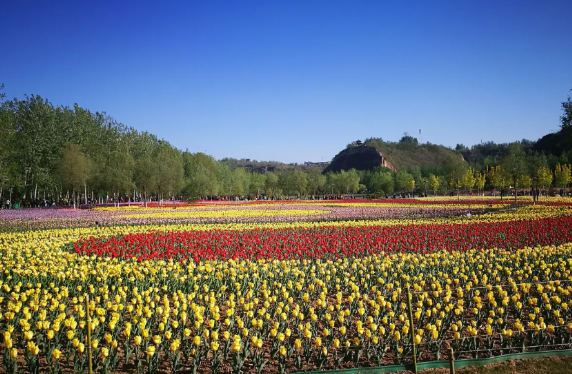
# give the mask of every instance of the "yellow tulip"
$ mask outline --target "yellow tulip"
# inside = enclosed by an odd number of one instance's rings
[[[170,345],[170,349],[173,353],[174,352],[178,351],[180,345],[180,341],[177,339],[176,339],[172,341]]]
[[[239,352],[241,349],[241,344],[240,340],[235,340],[232,344],[232,350],[236,352]]]
[[[105,347],[103,347],[100,352],[102,358],[104,358],[108,357],[109,353],[109,349]]]
[[[152,357],[155,353],[155,346],[151,345],[150,344],[145,352],[148,355],[146,356]]]
[[[211,346],[211,351],[212,349],[215,353],[219,348],[219,343],[216,341],[211,341],[210,348]]]
[[[301,347],[302,343],[300,339],[296,339],[295,342],[295,346],[298,350]]]

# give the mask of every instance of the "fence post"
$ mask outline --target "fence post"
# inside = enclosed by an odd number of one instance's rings
[[[88,372],[89,374],[93,374],[92,365],[92,357],[91,336],[91,318],[89,308],[89,296],[86,292],[85,300],[86,304],[87,326],[87,341],[86,343],[88,351]]]
[[[450,374],[455,374],[455,367],[454,360],[455,362],[454,356],[454,352],[452,347],[449,347],[450,353],[449,363],[450,369]]]
[[[416,356],[415,339],[415,327],[413,323],[411,304],[411,294],[408,286],[407,293],[407,300],[408,314],[410,325],[410,331],[412,347],[413,356],[414,374],[417,374],[417,360]]]

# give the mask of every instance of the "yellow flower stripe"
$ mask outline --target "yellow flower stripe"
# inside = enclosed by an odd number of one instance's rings
[[[353,203],[335,202],[329,203],[325,202],[315,203],[304,202],[295,205],[322,205],[326,207],[356,207],[401,208],[415,208],[419,209],[424,208],[438,209],[465,208],[472,208],[477,209],[488,208],[489,204],[453,204],[455,203],[447,204],[426,204],[404,203],[387,203],[381,202]],[[497,204],[493,205],[493,208],[499,208],[511,205],[508,201],[507,204]]]
[[[572,305],[571,268],[572,244],[507,251],[494,249],[450,253],[375,255],[362,258],[319,261],[300,260],[264,262],[248,261],[212,261],[200,264],[163,261],[141,263],[65,255],[56,268],[50,267],[54,255],[43,251],[16,256],[0,282],[0,308],[4,325],[3,344],[34,352],[36,346],[51,339],[56,344],[78,337],[76,343],[60,345],[69,349],[80,346],[85,337],[85,293],[90,294],[93,335],[104,338],[93,340],[91,346],[104,352],[121,349],[123,340],[148,347],[146,354],[158,356],[178,343],[172,336],[181,336],[189,346],[209,345],[218,349],[218,341],[231,343],[235,351],[240,353],[246,339],[256,342],[261,339],[294,347],[301,346],[295,339],[310,339],[318,353],[329,335],[358,347],[361,341],[383,340],[389,347],[405,340],[409,331],[405,303],[405,289],[411,289],[414,320],[422,322],[417,343],[430,342],[445,333],[448,341],[479,335],[518,334],[528,329],[558,334],[565,330],[572,331],[568,310]],[[12,280],[12,276],[24,279],[23,283]],[[32,343],[21,343],[23,335]],[[49,261],[41,263],[44,255]]]
[[[485,196],[452,196],[429,196],[425,198],[421,198],[417,197],[416,200],[425,201],[451,201],[453,202],[458,199],[465,201],[470,200],[498,200],[507,201],[507,203],[514,202],[514,196],[506,196],[502,197],[497,193],[494,197],[489,195]],[[567,197],[553,196],[541,196],[539,199],[540,202],[557,203],[572,203],[572,198]],[[517,196],[517,201],[522,202],[533,202],[533,196]]]
[[[278,203],[259,203],[251,202],[223,204],[207,204],[196,206],[182,206],[175,209],[172,207],[157,207],[131,206],[109,207],[99,207],[93,209],[95,211],[124,212],[122,211],[136,212],[178,211],[177,209],[186,211],[199,209],[204,210],[225,208],[231,210],[234,208],[272,208],[278,209],[282,206],[308,206],[339,207],[361,207],[406,208],[431,208],[435,209],[456,208],[465,208],[469,207],[467,204],[434,204],[396,203],[387,203],[383,201],[369,202],[339,202],[317,201],[286,201],[282,204]],[[474,204],[469,208],[487,208],[488,204]],[[509,201],[505,204],[494,204],[495,209],[513,204]]]

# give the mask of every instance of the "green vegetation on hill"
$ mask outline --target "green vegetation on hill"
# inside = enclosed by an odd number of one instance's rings
[[[572,126],[568,127],[564,127],[559,131],[555,133],[547,134],[536,142],[533,147],[534,150],[561,157],[566,157],[565,162],[572,162]]]
[[[440,166],[445,165],[450,158],[455,157],[462,158],[451,149],[441,145],[427,143],[419,145],[417,139],[410,136],[404,135],[399,142],[386,142],[379,138],[368,138],[363,144],[375,147],[388,161],[397,170],[404,168],[411,167],[419,167],[419,168]]]
[[[367,138],[363,144],[355,142],[351,143],[342,151],[335,156],[330,164],[324,171],[324,173],[353,169],[360,170],[372,170],[379,167],[384,167],[392,171],[414,168],[427,171],[440,173],[445,165],[451,162],[452,159],[457,159],[461,162],[463,162],[462,155],[444,146],[428,143],[420,145],[416,139],[410,136],[404,135],[399,142],[388,142],[384,141],[380,138]]]

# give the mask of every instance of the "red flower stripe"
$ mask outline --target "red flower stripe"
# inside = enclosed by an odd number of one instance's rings
[[[530,246],[558,244],[572,241],[572,216],[548,219],[487,223],[390,226],[354,227],[326,227],[307,229],[260,229],[240,231],[231,230],[223,231],[154,232],[139,234],[131,234],[121,237],[85,238],[73,244],[75,251],[79,254],[118,258],[135,258],[139,261],[169,259],[182,261],[192,259],[193,261],[239,259],[290,259],[321,258],[330,259],[351,256],[361,256],[383,252],[387,254],[398,252],[430,253],[438,250],[463,251],[478,248],[495,248],[518,249]]]

